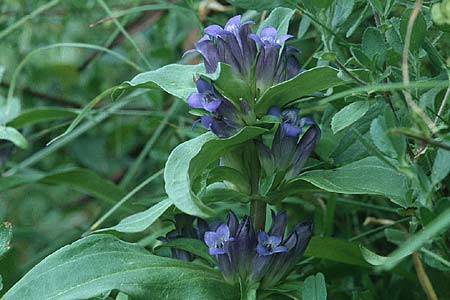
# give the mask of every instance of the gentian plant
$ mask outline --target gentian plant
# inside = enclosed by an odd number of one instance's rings
[[[0,99],[0,167],[8,168],[0,177],[0,197],[17,185],[35,185],[26,191],[23,207],[26,228],[17,229],[18,238],[36,240],[34,248],[18,249],[27,242],[13,244],[11,255],[2,256],[10,247],[11,225],[0,223],[0,291],[6,285],[0,300],[68,300],[91,299],[118,300],[301,300],[450,299],[449,278],[450,177],[449,64],[449,1],[359,1],[355,0],[299,1],[167,1],[112,13],[105,0],[96,0],[109,16],[91,26],[114,22],[121,34],[112,40],[111,49],[78,43],[65,43],[42,47],[26,56],[8,82],[0,80],[1,88],[9,87],[8,97]],[[96,96],[84,109],[46,107],[18,114],[21,96],[43,97],[39,91],[24,86],[19,97],[13,97],[17,76],[32,55],[59,47],[78,47],[103,51],[138,71],[139,75]],[[65,121],[76,114],[76,118],[61,136],[18,164],[8,157],[28,155],[5,146],[10,141],[23,148],[28,146],[24,137],[45,119]],[[0,23],[11,22],[9,29],[0,30],[0,40],[60,1],[53,0],[13,23],[8,12]],[[76,234],[81,228],[80,239],[48,255],[55,247],[49,234],[58,229]],[[57,199],[49,205],[35,204],[34,194],[55,184],[65,188],[42,200]],[[121,38],[136,49],[136,63],[112,49]],[[85,133],[85,137],[64,151],[64,158],[37,162]],[[66,124],[56,124],[30,136],[36,147],[45,145],[39,139]],[[112,82],[123,79],[124,74],[115,65],[102,71]],[[57,69],[64,70],[64,87],[85,65],[70,70],[69,64]],[[64,204],[53,214],[53,207],[70,197],[69,188],[88,194]],[[66,0],[67,10],[48,11],[59,17],[83,5]],[[164,21],[152,25],[137,36],[130,33],[158,17]],[[10,266],[26,260],[31,269],[22,277],[26,267],[9,272]],[[13,39],[23,41],[19,53],[28,48],[29,33]],[[106,212],[91,226],[85,224],[103,208]],[[71,206],[89,205],[88,213],[73,212]],[[107,94],[116,100],[108,105],[96,106]],[[121,22],[139,13],[143,15],[124,27]],[[0,219],[11,207],[0,201]],[[14,52],[0,45],[8,61]],[[102,131],[112,132],[110,137],[96,137]],[[127,152],[119,157],[117,148],[127,148]],[[114,217],[120,218],[117,224],[106,225]],[[98,126],[108,117],[111,126]],[[95,63],[110,63],[110,57]],[[65,234],[59,243],[69,243]],[[121,140],[126,131],[132,138]],[[112,163],[102,156],[110,153]],[[51,91],[59,86],[52,82]],[[148,61],[144,53],[153,55]]]

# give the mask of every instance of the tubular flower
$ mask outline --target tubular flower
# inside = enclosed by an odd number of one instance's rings
[[[204,128],[211,131],[220,137],[229,137],[235,133],[246,124],[246,120],[250,113],[250,108],[245,100],[241,100],[238,108],[223,96],[214,88],[213,84],[200,77],[196,80],[197,91],[191,94],[187,99],[187,102],[192,108],[203,109],[208,112],[200,118],[201,123]]]
[[[230,18],[223,29],[220,25],[212,25],[205,28],[205,34],[195,45],[196,49],[190,50],[185,53],[197,52],[202,55],[205,63],[206,71],[210,73],[214,72],[217,68],[218,63],[221,62],[231,65],[234,71],[240,73],[244,76],[248,76],[256,55],[256,46],[254,41],[249,38],[250,30],[250,24],[253,24],[252,20],[241,23],[241,15]]]
[[[282,111],[277,107],[270,107],[268,114],[281,118],[281,123],[276,131],[273,141],[271,150],[266,145],[260,144],[260,158],[263,166],[267,166],[267,168],[274,168],[278,171],[286,172],[286,179],[292,178],[298,175],[303,167],[307,159],[313,151],[320,137],[320,129],[312,119],[304,117],[300,118],[298,109],[287,109]],[[299,140],[299,137],[306,125],[311,125],[308,129]],[[267,170],[268,173],[275,171],[273,170]]]
[[[208,246],[210,254],[217,258],[218,265],[227,280],[231,282],[244,282],[251,283],[260,282],[263,288],[270,287],[275,285],[290,273],[295,265],[302,256],[308,244],[312,234],[312,224],[307,222],[297,225],[284,241],[283,238],[286,227],[287,221],[286,213],[282,212],[275,214],[272,210],[272,223],[268,233],[262,230],[256,235],[249,217],[245,216],[239,225],[236,216],[233,212],[229,212],[227,222],[219,225],[215,231],[206,232],[204,240]]]
[[[273,85],[289,79],[299,74],[301,70],[298,62],[293,54],[298,53],[298,49],[290,46],[283,47],[285,41],[292,37],[292,35],[285,34],[277,38],[277,31],[274,27],[268,26],[261,30],[260,35],[252,34],[249,35],[257,44],[259,48],[259,53],[256,64],[256,82],[257,88],[263,91]]]

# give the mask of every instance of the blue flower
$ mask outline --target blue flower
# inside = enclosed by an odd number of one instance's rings
[[[287,180],[298,175],[303,167],[307,159],[313,151],[320,137],[321,130],[311,118],[303,117],[299,117],[299,109],[292,108],[281,111],[278,107],[271,107],[267,114],[279,117],[281,122],[277,129],[273,140],[271,149],[260,143],[260,159],[263,166],[267,168],[266,172],[269,174],[274,172],[273,168],[285,172],[285,179]],[[306,125],[311,126],[303,135],[299,141],[299,137]]]
[[[271,255],[275,253],[286,252],[287,248],[283,246],[280,246],[282,239],[280,236],[272,235],[274,236],[269,236],[266,232],[262,231],[260,231],[258,235],[258,244],[256,249],[258,254],[262,256],[266,256]]]
[[[268,26],[261,30],[260,35],[250,34],[249,37],[255,41],[259,48],[259,53],[256,64],[256,84],[258,89],[262,92],[273,85],[284,81],[293,77],[300,73],[301,70],[298,62],[294,55],[294,54],[300,52],[296,48],[289,46],[283,47],[285,41],[292,37],[292,35],[286,34],[277,37],[278,35],[277,31],[274,27]]]
[[[254,41],[249,38],[251,21],[241,22],[241,15],[230,18],[223,29],[220,25],[212,25],[205,28],[206,35],[195,44],[196,49],[190,50],[185,53],[198,52],[204,59],[206,71],[210,73],[214,72],[217,68],[218,63],[221,62],[231,65],[234,71],[246,76],[248,75],[255,59],[256,55],[256,46]]]
[[[212,255],[216,255],[225,254],[225,250],[224,248],[225,242],[230,241],[234,240],[233,239],[230,235],[230,231],[227,225],[225,224],[221,224],[217,229],[216,231],[207,231],[204,236],[205,243],[208,245],[209,249],[209,254]]]
[[[196,80],[197,92],[192,93],[186,100],[189,105],[193,108],[199,109],[203,109],[206,111],[205,115],[201,116],[200,121],[203,127],[213,132],[219,137],[228,137],[236,133],[236,132],[247,124],[253,122],[254,116],[248,103],[242,99],[239,102],[239,107],[237,107],[223,96],[214,88],[213,84],[200,77]]]
[[[295,265],[302,256],[311,237],[312,233],[312,224],[307,222],[297,225],[284,241],[283,240],[287,222],[287,217],[285,212],[276,213],[272,211],[272,223],[268,232],[260,231],[257,238],[250,219],[247,215],[239,224],[236,216],[233,212],[229,212],[226,224],[221,224],[217,226],[211,226],[212,228],[216,227],[215,231],[207,232],[204,238],[205,243],[208,245],[210,254],[216,256],[219,268],[222,272],[226,280],[234,283],[241,282],[246,282],[250,283],[261,282],[263,288],[273,286],[290,273]]]
[[[225,100],[220,94],[216,92],[213,85],[204,79],[199,77],[196,82],[197,92],[192,93],[186,100],[189,105],[193,108],[197,108],[204,109],[209,112],[213,112],[217,110],[221,103]]]

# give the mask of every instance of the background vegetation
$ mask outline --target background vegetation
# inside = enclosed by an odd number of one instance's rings
[[[197,56],[181,56],[201,37],[204,26],[214,23],[223,25],[229,17],[239,14],[260,24],[275,7],[284,6],[296,9],[288,31],[295,37],[288,43],[301,49],[298,59],[306,70],[324,64],[340,69],[340,77],[350,82],[319,97],[298,102],[303,114],[314,116],[323,131],[320,144],[308,167],[322,171],[299,185],[296,195],[285,198],[277,208],[287,210],[293,224],[303,219],[314,220],[316,237],[332,237],[343,242],[321,246],[309,251],[297,274],[302,277],[320,272],[324,274],[329,299],[422,299],[450,299],[450,261],[450,198],[449,181],[450,161],[449,106],[450,24],[434,24],[430,7],[442,1],[357,0],[287,1],[143,1],[89,0],[85,1],[3,0],[0,5],[0,209],[0,232],[0,256],[4,251],[1,239],[8,240],[12,223],[11,248],[0,258],[0,293],[7,291],[38,262],[61,247],[79,239],[86,232],[114,225],[124,218],[155,205],[166,197],[162,171],[172,148],[204,131],[192,126],[193,119],[185,102],[159,90],[127,90],[121,94],[110,89],[144,71],[155,70],[170,63],[191,64],[200,62]],[[168,220],[179,210],[172,207],[142,232],[121,230],[115,234],[122,239],[138,243],[153,252],[159,243],[156,239],[174,227]],[[78,124],[72,123],[87,104],[95,105]],[[223,212],[235,206],[225,201],[217,212]],[[369,168],[375,159],[384,161],[383,167]]]

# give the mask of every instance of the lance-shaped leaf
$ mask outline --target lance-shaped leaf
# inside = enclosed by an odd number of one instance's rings
[[[178,98],[185,99],[192,93],[196,91],[195,85],[192,78],[199,73],[205,73],[204,64],[192,65],[171,64],[158,69],[146,72],[137,75],[130,81],[125,81],[118,89],[125,89],[131,87],[139,88],[160,89]]]
[[[203,171],[208,166],[215,161],[218,161],[221,156],[231,148],[254,138],[267,130],[256,127],[245,127],[232,137],[223,139],[215,136],[212,132],[208,132],[177,146],[170,155],[166,164],[164,176],[166,193],[175,206],[185,213],[202,217],[207,217],[215,214],[214,210],[210,208],[202,202],[192,189],[192,185],[194,181]]]
[[[324,90],[345,83],[345,82],[338,77],[338,70],[330,67],[324,66],[326,67],[317,67],[303,72],[289,80],[285,81],[266,90],[257,102],[256,107],[256,112],[259,114],[265,114],[271,106],[275,106],[282,107],[299,98],[310,95],[316,92]]]
[[[0,140],[5,140],[9,141],[13,143],[17,146],[23,149],[25,149],[28,147],[28,143],[24,136],[17,130],[15,128],[11,127],[0,126]]]
[[[361,160],[351,163],[339,168],[331,170],[316,170],[304,173],[289,183],[287,189],[295,193],[295,186],[300,181],[306,181],[324,190],[331,192],[351,194],[358,194],[381,195],[389,198],[394,202],[402,206],[407,206],[405,198],[405,191],[407,191],[407,178],[402,174],[391,167],[376,157],[368,157]]]
[[[238,293],[239,289],[225,283],[221,274],[217,271],[205,266],[152,255],[143,248],[135,244],[126,243],[110,235],[93,235],[78,241],[55,252],[41,262],[29,272],[3,296],[2,300],[62,300],[89,299],[115,289],[125,293],[133,299],[139,300],[156,299],[216,300],[239,299]]]

